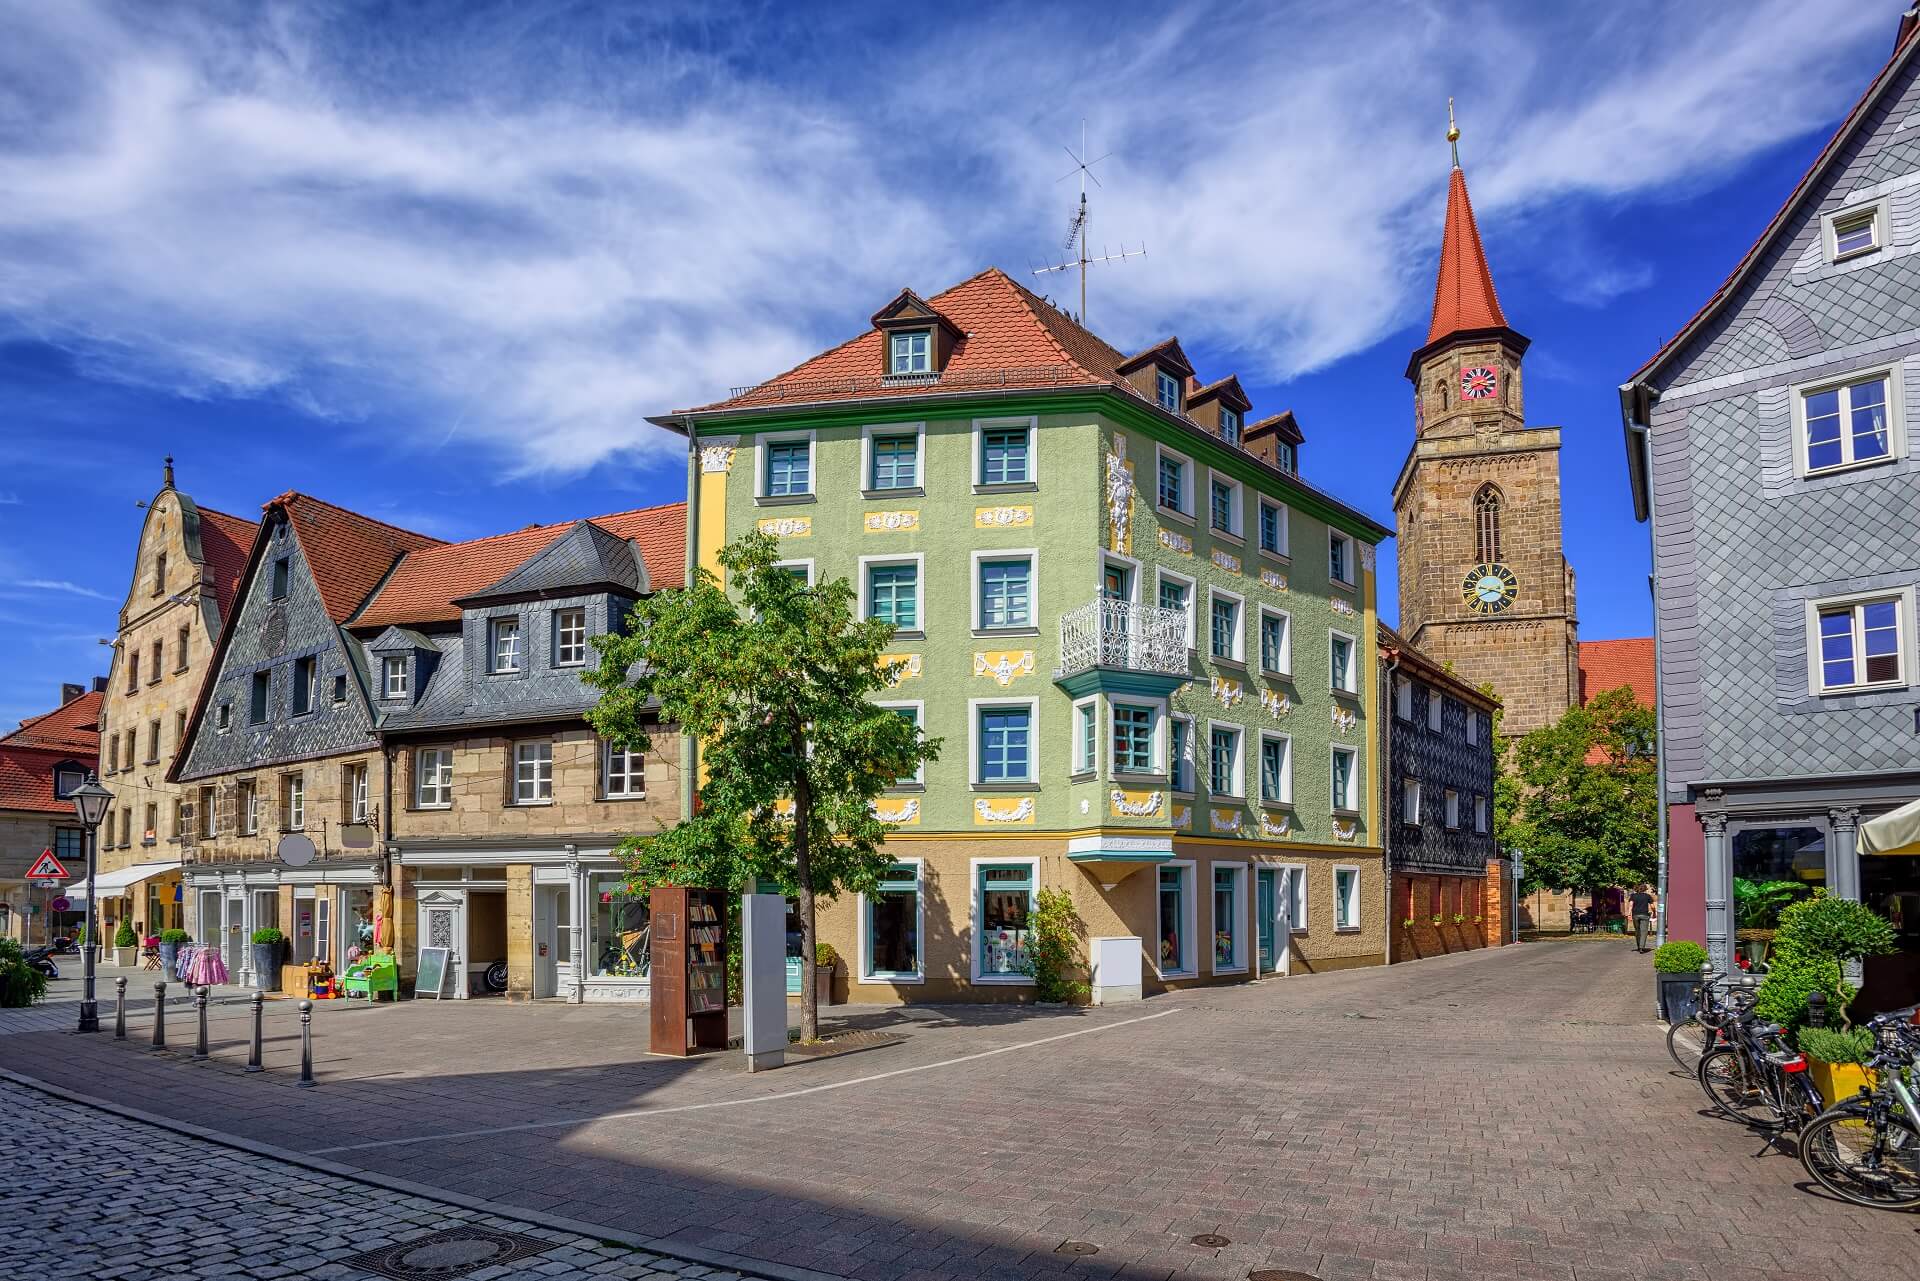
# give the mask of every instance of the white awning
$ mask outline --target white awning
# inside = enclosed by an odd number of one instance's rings
[[[1860,824],[1858,836],[1858,852],[1865,855],[1920,854],[1920,799]]]
[[[98,874],[95,879],[96,890],[102,897],[113,897],[125,894],[129,888],[157,875],[179,870],[180,863],[168,861],[144,863]],[[60,892],[70,899],[84,901],[86,896],[87,883],[84,877],[67,884]]]

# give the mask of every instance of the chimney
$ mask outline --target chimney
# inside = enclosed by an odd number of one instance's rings
[[[164,488],[173,490],[175,483],[174,477],[173,456],[165,456],[163,472],[164,480]]]
[[[105,693],[108,687],[108,677],[104,675],[100,675],[93,678],[91,688],[93,692]]]
[[[1920,2],[1911,6],[1902,14],[1897,27],[1894,52],[1897,53],[1920,26]]]
[[[61,688],[61,705],[65,705],[87,692],[85,686],[72,683],[62,683]]]

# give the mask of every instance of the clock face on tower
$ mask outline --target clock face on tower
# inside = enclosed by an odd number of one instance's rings
[[[1506,565],[1498,563],[1485,563],[1475,566],[1466,573],[1461,586],[1462,598],[1474,612],[1488,615],[1502,612],[1510,607],[1517,595],[1517,578]]]
[[[1498,374],[1495,368],[1488,366],[1473,366],[1463,368],[1460,375],[1460,387],[1463,400],[1489,399],[1496,396],[1498,388]]]

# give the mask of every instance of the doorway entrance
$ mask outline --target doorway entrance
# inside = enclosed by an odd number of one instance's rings
[[[1290,973],[1291,923],[1288,914],[1291,899],[1289,879],[1292,873],[1288,868],[1256,867],[1256,927],[1258,958],[1257,965],[1259,975]]]
[[[534,920],[534,972],[532,978],[532,996],[536,999],[559,997],[563,994],[563,987],[569,987],[572,970],[572,896],[570,883],[535,885]]]

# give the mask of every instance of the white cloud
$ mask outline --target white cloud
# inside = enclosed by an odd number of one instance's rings
[[[1488,222],[1549,216],[1556,200],[1624,200],[1699,182],[1836,114],[1867,74],[1859,50],[1892,35],[1893,12],[1858,4],[1806,23],[1791,0],[1764,0],[1733,20],[1709,6],[1631,4],[1545,15],[1463,6],[1318,4],[1154,10],[1119,22],[1006,10],[894,45],[895,32],[797,12],[793,30],[711,20],[693,45],[670,11],[454,7],[431,32],[397,26],[416,10],[382,11],[375,35],[303,7],[182,12],[79,4],[16,6],[0,17],[0,334],[55,340],[99,374],[199,396],[276,395],[326,418],[422,422],[394,447],[457,452],[478,441],[520,473],[569,472],[603,461],[645,462],[677,447],[642,418],[761,378],[848,334],[900,284],[934,290],[994,261],[1015,269],[1056,243],[1071,201],[1059,147],[1087,114],[1102,167],[1093,243],[1148,242],[1148,259],[1097,270],[1093,322],[1122,346],[1176,331],[1277,380],[1364,348],[1423,313],[1446,166],[1440,112],[1448,93],[1460,96],[1475,199]],[[1640,285],[1643,265],[1600,263],[1564,285],[1573,300],[1593,303]],[[1065,299],[1075,286],[1055,276],[1042,287]]]
[[[11,585],[22,590],[63,593],[92,599],[107,600],[113,599],[100,591],[65,580],[33,579],[15,580]]]

